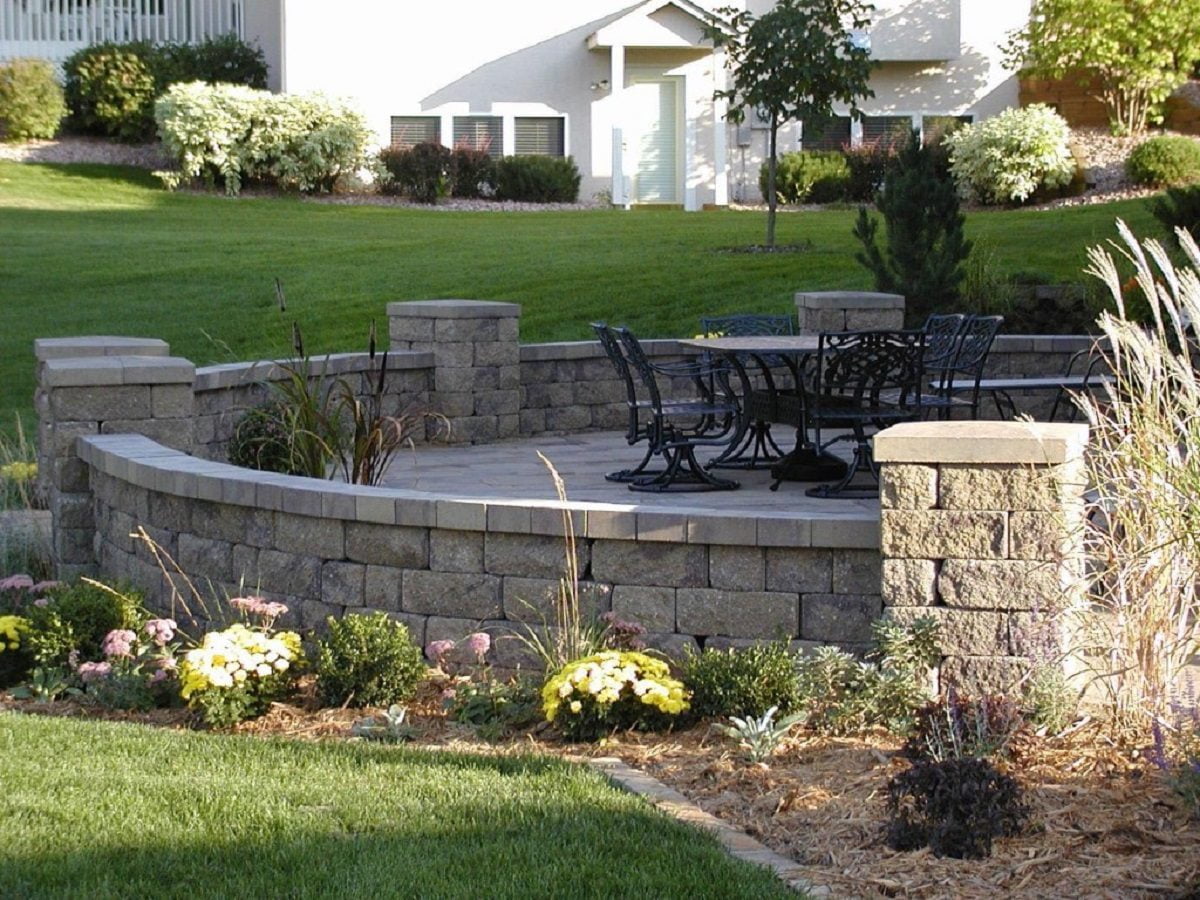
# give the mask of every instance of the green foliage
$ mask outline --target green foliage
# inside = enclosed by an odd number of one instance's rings
[[[25,612],[30,624],[29,645],[38,664],[44,666],[65,666],[72,651],[77,651],[80,660],[101,659],[103,638],[112,630],[125,629],[137,631],[146,618],[140,592],[124,586],[111,588],[92,582],[80,581],[51,588],[45,595],[48,601],[45,606],[30,605]]]
[[[1039,665],[1034,667],[1024,686],[1022,702],[1029,720],[1033,725],[1049,734],[1058,734],[1067,729],[1077,718],[1079,706],[1079,694],[1069,683],[1060,665]]]
[[[850,201],[864,203],[873,203],[887,176],[896,166],[898,155],[896,141],[880,139],[863,143],[857,147],[847,147],[842,151],[848,171],[848,179],[845,190],[845,198]]]
[[[728,737],[738,741],[745,753],[748,761],[754,763],[761,763],[773,756],[792,727],[801,721],[804,717],[802,713],[796,713],[775,722],[774,716],[778,711],[778,707],[772,706],[759,718],[750,717],[742,718],[735,716],[730,717],[731,725],[718,727]]]
[[[952,180],[938,174],[933,150],[921,143],[915,130],[901,152],[876,202],[886,226],[886,241],[882,250],[877,241],[878,221],[869,215],[865,206],[860,208],[854,233],[864,248],[855,258],[874,275],[875,290],[903,295],[907,301],[906,312],[912,321],[922,321],[930,312],[956,309],[964,276],[963,264],[970,252],[971,244],[964,237],[965,216],[960,212],[958,195]]]
[[[1126,162],[1127,175],[1137,184],[1152,186],[1176,186],[1200,180],[1200,143],[1190,137],[1180,136],[1158,136],[1143,142],[1131,152]]]
[[[380,151],[378,159],[389,176],[387,187],[388,192],[402,194],[419,203],[433,204],[450,193],[452,179],[453,153],[441,144],[424,141],[409,148],[386,148]]]
[[[497,163],[495,169],[495,196],[497,200],[536,203],[573,203],[577,200],[581,176],[573,158],[532,155],[503,157]]]
[[[931,702],[916,712],[912,729],[905,746],[905,751],[909,758],[939,762],[949,759],[984,758],[1007,755],[1012,742],[1026,727],[1018,707],[1002,695],[985,695],[974,698],[952,692]]]
[[[1146,0],[1034,0],[1026,27],[1011,34],[1006,51],[1008,67],[1036,77],[1059,78],[1072,74],[1105,106],[1114,133],[1141,133],[1148,121],[1158,117],[1160,106],[1175,89],[1185,82],[1200,53],[1200,0],[1184,0],[1167,4]]]
[[[887,836],[888,845],[896,850],[909,851],[929,846],[935,855],[964,859],[980,859],[990,856],[993,838],[1018,835],[1028,817],[1028,809],[1022,801],[1020,786],[1014,779],[997,771],[988,760],[973,758],[955,758],[937,762],[920,762],[892,779],[888,786],[887,807],[890,818]]]
[[[699,654],[689,653],[683,663],[683,680],[692,692],[692,714],[697,717],[760,716],[773,706],[787,712],[795,708],[799,699],[795,654],[790,651],[786,640],[737,650],[732,648],[724,651],[709,649]]]
[[[30,672],[28,681],[10,692],[15,699],[29,699],[39,704],[52,702],[63,696],[79,696],[83,692],[72,686],[68,670],[54,667],[37,667]],[[0,677],[0,684],[4,683]]]
[[[449,716],[456,721],[473,726],[484,740],[497,740],[517,730],[533,725],[542,717],[540,685],[525,677],[507,681],[486,677],[479,680],[470,680],[454,685],[454,694],[448,705]]]
[[[848,193],[850,181],[850,170],[845,155],[836,151],[802,151],[783,154],[777,162],[776,181],[776,190],[779,201],[792,204],[832,202],[843,199]],[[760,189],[765,197],[768,189],[769,168],[762,168],[759,175]]]
[[[1173,235],[1179,227],[1190,233],[1194,239],[1200,237],[1200,185],[1185,187],[1170,187],[1164,194],[1153,197],[1148,201],[1147,206],[1158,221]]]
[[[16,59],[0,64],[0,133],[5,139],[16,141],[53,138],[66,114],[66,109],[63,90],[57,79],[54,67],[46,61],[33,59]]]
[[[319,696],[327,705],[386,706],[411,699],[426,670],[421,651],[412,642],[407,628],[381,612],[368,615],[348,615],[340,619],[328,619],[328,635],[317,642],[313,662]]]
[[[236,195],[246,180],[307,192],[331,190],[339,177],[353,172],[365,165],[370,133],[363,115],[342,101],[331,100],[319,94],[276,94],[239,85],[209,85],[199,81],[172,85],[154,104],[154,114],[165,151],[178,163],[179,171],[160,175],[169,188],[189,179],[201,178],[211,184],[221,182],[227,194]]]
[[[396,704],[391,706],[382,714],[357,720],[351,725],[351,736],[371,741],[390,743],[399,743],[413,740],[417,735],[417,730],[407,722],[407,707]]]
[[[854,39],[854,33],[869,27],[873,6],[860,0],[780,0],[759,17],[747,10],[728,7],[717,11],[729,24],[714,21],[705,31],[715,47],[724,48],[732,87],[714,92],[715,97],[729,101],[729,121],[742,122],[748,109],[765,115],[768,123],[767,228],[766,245],[775,246],[778,128],[786,122],[803,121],[808,129],[817,129],[834,116],[834,103],[846,104],[855,115],[857,99],[874,96],[868,84],[871,70],[869,50]]]
[[[964,126],[945,138],[944,143],[949,150],[951,171],[960,191],[968,198],[983,204],[1008,204],[1025,202],[1040,188],[1053,190],[1069,185],[1076,172],[1076,165],[1069,146],[1070,131],[1066,121],[1056,112],[1041,103],[1022,108],[1009,109],[984,121]]]
[[[453,185],[451,195],[457,198],[474,199],[489,196],[495,192],[496,165],[491,155],[485,151],[464,147],[456,147],[452,152],[451,168]]]
[[[286,407],[278,398],[271,402],[248,410],[236,423],[227,450],[227,460],[234,465],[257,470],[286,474],[304,474],[293,462],[291,435],[287,426],[288,416]]]
[[[248,44],[232,34],[209,38],[197,44],[167,45],[183,59],[179,66],[180,70],[171,81],[157,80],[160,91],[176,81],[200,80],[212,84],[223,83],[244,85],[254,88],[265,89],[267,85],[267,65],[262,49]]]
[[[66,99],[76,126],[88,132],[104,134],[123,141],[134,142],[146,140],[153,136],[154,123],[153,106],[157,91],[153,74],[137,47],[108,43],[90,45],[76,52],[64,62]]]

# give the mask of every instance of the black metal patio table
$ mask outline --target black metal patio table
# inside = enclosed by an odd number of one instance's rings
[[[785,361],[793,379],[793,391],[779,391],[780,399],[787,400],[788,424],[796,425],[797,433],[796,447],[771,467],[771,474],[777,481],[835,481],[845,476],[848,464],[836,455],[822,452],[808,437],[803,374],[808,360],[818,351],[820,345],[819,334],[801,335],[764,335],[754,336],[686,339],[679,342],[682,346],[707,352],[727,359],[740,372],[742,384],[750,384],[744,368],[746,359],[754,359],[761,368],[764,358],[776,357]],[[750,397],[742,397],[742,410],[737,427],[738,431],[730,447],[738,447],[753,424],[754,417],[750,411]]]

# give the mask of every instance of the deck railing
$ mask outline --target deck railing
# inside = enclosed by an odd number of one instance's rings
[[[78,49],[95,43],[139,41],[193,43],[226,34],[243,35],[243,0],[0,0],[0,60],[21,57],[34,57],[60,62]]]

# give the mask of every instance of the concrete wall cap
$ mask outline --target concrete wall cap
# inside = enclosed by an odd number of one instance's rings
[[[102,357],[52,358],[45,361],[41,377],[46,387],[83,387],[125,385],[173,384],[192,384],[196,370],[190,361],[182,358],[162,356],[106,356]]]
[[[1081,456],[1087,443],[1088,426],[1079,424],[1031,422],[977,421],[920,422],[895,425],[874,436],[874,456],[876,461],[886,463],[1031,464],[1056,465]]]
[[[34,353],[37,360],[42,361],[53,359],[120,355],[169,356],[169,344],[159,339],[115,336],[78,336],[80,337],[40,338],[34,340]]]
[[[221,364],[197,368],[195,387],[198,392],[250,385],[263,381],[284,380],[289,376],[277,365],[288,360],[267,360],[258,362]],[[334,375],[366,371],[368,362],[368,353],[342,353],[310,356],[310,368],[313,373]],[[425,351],[388,351],[388,370],[393,371],[433,368],[434,364],[433,353]],[[376,357],[382,358],[382,351]]]
[[[905,309],[905,298],[901,295],[872,292],[834,291],[824,292],[796,292],[795,301],[798,308],[819,310],[826,309]]]
[[[504,302],[457,299],[440,299],[436,300],[404,301],[388,303],[387,308],[388,318],[499,318],[516,317],[520,315],[521,308],[519,304]]]

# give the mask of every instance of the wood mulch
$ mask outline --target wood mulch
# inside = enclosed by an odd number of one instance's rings
[[[809,881],[837,897],[990,898],[995,896],[1117,898],[1200,897],[1200,820],[1192,818],[1162,777],[1139,753],[1113,745],[1099,726],[1088,723],[1061,737],[1031,739],[1006,769],[1024,785],[1031,821],[1022,836],[996,841],[991,858],[977,862],[936,857],[927,850],[906,854],[888,849],[883,840],[887,780],[908,766],[895,739],[883,733],[844,739],[801,734],[787,741],[768,766],[744,763],[731,743],[705,724],[667,735],[626,733],[592,745],[562,744],[541,728],[495,743],[480,741],[470,728],[445,718],[432,691],[410,706],[409,721],[419,734],[413,746],[492,754],[539,752],[571,757],[614,756],[673,787],[706,811],[742,829],[775,851],[797,861]],[[236,733],[313,740],[346,739],[353,721],[371,711],[315,708],[303,699],[299,705],[275,704],[263,718],[237,726]],[[194,727],[187,710],[161,710],[146,714],[105,711],[73,700],[41,704],[0,697],[0,708],[32,713],[138,722],[180,729]]]

